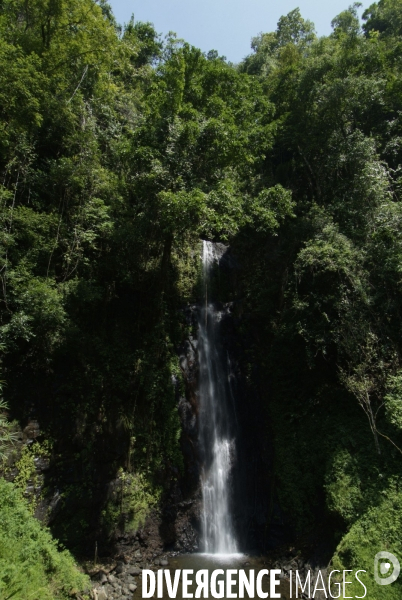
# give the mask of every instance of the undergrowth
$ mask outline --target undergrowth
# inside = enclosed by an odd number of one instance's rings
[[[5,600],[11,598],[15,600],[45,600],[66,599],[75,593],[85,593],[89,586],[89,581],[86,576],[79,572],[70,553],[59,548],[58,544],[51,535],[31,514],[24,500],[12,484],[0,479],[0,600]]]

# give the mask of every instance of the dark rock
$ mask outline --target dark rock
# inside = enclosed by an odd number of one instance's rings
[[[34,420],[33,420],[28,423],[28,424],[23,431],[23,436],[24,440],[32,441],[33,440],[40,436],[40,429],[38,421]]]
[[[107,582],[108,580],[106,573],[104,571],[100,570],[99,572],[95,574],[92,578],[92,581],[102,583],[102,584]]]
[[[115,573],[119,574],[123,573],[125,569],[124,567],[124,563],[120,562],[116,567],[115,569]]]

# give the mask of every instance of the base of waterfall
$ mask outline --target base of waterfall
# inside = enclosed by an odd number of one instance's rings
[[[97,598],[105,600],[123,600],[149,597],[182,600],[186,598],[276,598],[271,593],[271,579],[275,582],[274,591],[281,594],[281,600],[308,598],[319,600],[348,597],[355,598],[367,598],[366,586],[370,573],[361,570],[353,571],[334,571],[329,568],[314,568],[300,557],[289,562],[289,558],[270,555],[209,555],[197,553],[179,555],[171,553],[155,559],[142,568],[120,561],[111,571],[106,565],[100,566],[97,572],[92,578]],[[361,590],[355,597],[351,592],[351,583],[355,580],[360,583]]]
[[[241,559],[246,557],[247,556],[242,553],[214,553],[202,552],[197,554],[200,556],[209,557],[214,560],[219,561],[225,562],[229,562],[234,559]]]

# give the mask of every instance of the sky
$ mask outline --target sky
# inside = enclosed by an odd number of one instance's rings
[[[272,0],[109,0],[118,23],[125,24],[134,13],[135,21],[148,21],[154,24],[156,31],[164,35],[171,31],[175,32],[181,38],[205,52],[214,49],[231,61],[236,63],[243,59],[250,51],[251,38],[261,32],[275,31],[279,17],[298,7],[303,17],[314,22],[318,35],[328,35],[331,31],[331,20],[338,14],[352,4],[353,0]],[[368,7],[373,0],[363,3],[363,7]]]

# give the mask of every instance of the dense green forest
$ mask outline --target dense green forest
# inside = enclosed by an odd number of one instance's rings
[[[357,2],[332,20],[333,34],[319,38],[297,8],[279,20],[276,32],[258,34],[252,41],[252,53],[236,66],[214,51],[205,54],[171,34],[162,40],[150,24],[132,21],[120,27],[105,0],[2,0],[0,7],[0,220],[0,313],[2,401],[0,427],[5,466],[16,448],[11,437],[32,418],[39,421],[42,435],[35,444],[51,463],[44,493],[58,488],[62,496],[61,516],[52,523],[53,534],[77,555],[93,550],[93,532],[106,540],[117,524],[122,508],[102,498],[103,483],[118,476],[128,481],[127,507],[136,528],[150,508],[157,505],[170,481],[183,473],[177,394],[182,383],[177,350],[189,330],[182,308],[198,299],[200,237],[229,244],[238,264],[234,294],[243,372],[249,391],[249,410],[256,395],[262,399],[265,430],[274,452],[273,490],[289,528],[296,536],[324,523],[334,548],[333,567],[371,569],[374,554],[382,549],[401,555],[402,499],[400,476],[402,461],[402,179],[402,0],[381,0],[367,9],[359,20]],[[0,485],[1,528],[9,527],[0,544],[0,587],[16,585],[16,598],[43,598],[42,557],[58,562],[47,595],[57,598],[86,583],[73,571],[72,560],[46,537],[41,543],[52,548],[28,559],[39,565],[31,582],[22,581],[22,569],[11,572],[5,565],[27,557],[9,557],[4,549],[21,519],[27,521],[26,536],[49,536],[24,511],[36,509],[22,500],[35,452],[31,447],[20,452],[16,481]],[[400,598],[397,583],[382,590],[381,598]],[[99,511],[89,500],[99,498]]]

